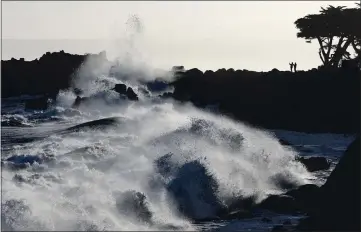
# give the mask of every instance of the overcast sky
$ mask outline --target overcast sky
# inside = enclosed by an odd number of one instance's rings
[[[155,2],[126,1],[99,2],[84,2],[49,1],[29,2],[2,2],[2,36],[3,40],[2,59],[19,58],[34,59],[46,52],[63,50],[70,53],[96,53],[106,49],[109,58],[122,54],[130,44],[123,41],[134,31],[135,26],[140,25],[141,29],[135,36],[133,43],[140,52],[139,57],[154,66],[161,68],[166,68],[176,65],[183,65],[187,68],[197,67],[203,70],[210,69],[226,68],[260,70],[269,70],[276,68],[283,70],[289,68],[288,62],[294,61],[298,63],[298,69],[308,69],[320,65],[318,54],[318,46],[315,40],[311,45],[296,37],[297,30],[294,25],[294,21],[310,13],[317,13],[321,7],[329,5],[354,7],[356,1],[325,1],[321,2],[313,1],[290,1],[268,2],[254,1],[182,2],[178,1],[172,2],[159,1]],[[133,19],[132,14],[140,20],[137,25]],[[129,26],[129,22],[133,22],[133,27]]]

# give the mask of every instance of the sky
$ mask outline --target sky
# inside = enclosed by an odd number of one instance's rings
[[[95,1],[86,2],[48,1],[29,2],[23,1],[7,1],[2,3],[2,60],[22,57],[28,60],[36,59],[46,52],[51,52],[63,50],[69,53],[97,53],[106,49],[108,60],[120,56],[130,49],[136,52],[136,58],[156,68],[167,68],[177,65],[184,65],[186,69],[197,68],[204,70],[216,70],[220,68],[246,69],[260,71],[266,71],[276,68],[280,70],[289,69],[289,62],[297,62],[299,70],[306,70],[317,66],[321,64],[318,54],[318,45],[315,40],[310,44],[296,36],[297,30],[293,22],[297,19],[311,13],[318,13],[321,8],[329,5],[355,7],[355,1],[207,1],[175,1],[171,2],[163,1],[146,2],[136,1],[111,1],[107,2]]]

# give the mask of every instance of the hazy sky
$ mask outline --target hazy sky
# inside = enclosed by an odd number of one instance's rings
[[[281,70],[289,68],[288,62],[294,61],[298,63],[298,69],[308,69],[320,65],[318,54],[318,46],[315,40],[311,45],[296,37],[297,30],[294,25],[294,21],[310,13],[317,13],[321,7],[329,5],[354,7],[356,1],[278,1],[271,1],[265,2],[259,1],[205,2],[179,1],[171,2],[161,1],[155,2],[127,1],[111,2],[84,2],[49,1],[29,2],[2,2],[2,36],[3,40],[2,59],[16,58],[23,57],[27,59],[34,59],[46,52],[63,50],[70,53],[96,53],[106,49],[109,58],[122,54],[129,45],[123,41],[129,33],[129,28],[126,23],[135,14],[139,19],[143,29],[136,36],[134,44],[141,53],[142,59],[154,66],[161,68],[167,68],[176,65],[183,65],[187,68],[197,67],[203,70],[210,69],[226,68],[260,70],[269,70],[276,67]]]

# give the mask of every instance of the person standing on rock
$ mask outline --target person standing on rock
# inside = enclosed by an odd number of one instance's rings
[[[293,62],[288,65],[290,65],[290,69],[292,73],[292,71],[294,66]]]
[[[294,72],[296,72],[297,68],[297,63],[295,61],[294,66]]]

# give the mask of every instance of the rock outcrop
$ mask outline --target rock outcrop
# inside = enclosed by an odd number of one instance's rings
[[[297,160],[303,164],[307,169],[309,172],[313,172],[322,170],[326,170],[330,168],[330,162],[324,157],[297,157]]]
[[[124,84],[116,84],[114,88],[112,89],[115,91],[121,95],[127,96],[126,97],[130,100],[136,101],[138,100],[138,96],[131,87],[128,87]]]
[[[236,119],[242,120],[254,125],[270,129],[281,129],[306,132],[349,133],[358,133],[360,128],[360,70],[338,69],[314,69],[307,71],[301,71],[294,73],[275,70],[268,72],[257,72],[245,70],[220,69],[214,72],[210,71],[203,72],[197,69],[191,69],[179,74],[178,78],[170,84],[174,87],[173,97],[180,101],[192,101],[196,106],[204,107],[208,105],[219,104],[219,110],[226,115],[231,114]]]
[[[61,51],[52,53],[48,52],[38,59],[31,61],[26,61],[23,59],[18,60],[14,59],[3,61],[1,61],[2,81],[2,97],[11,97],[23,95],[43,95],[47,94],[56,95],[62,89],[66,89],[70,86],[73,75],[86,58],[86,55],[77,55],[69,54]]]
[[[298,231],[360,231],[360,135],[353,141],[329,177],[326,182],[314,196],[316,197],[313,208],[309,213],[309,217],[301,221],[297,228]]]
[[[28,110],[46,110],[50,104],[52,100],[45,96],[43,97],[33,99],[29,99],[25,101],[25,109]]]

